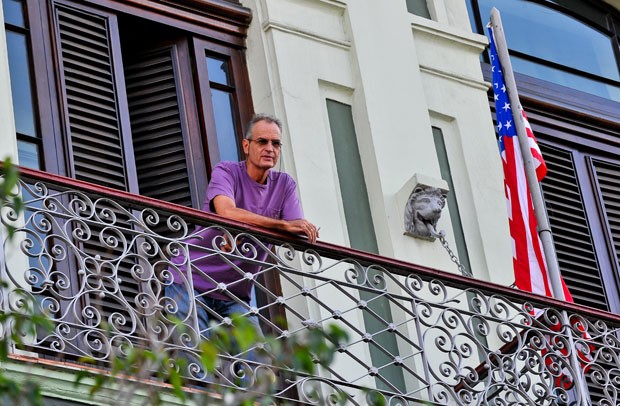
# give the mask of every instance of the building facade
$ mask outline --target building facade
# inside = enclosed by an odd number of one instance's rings
[[[305,216],[321,228],[322,254],[338,268],[339,252],[363,263],[373,256],[386,269],[397,268],[384,296],[370,289],[355,291],[356,309],[374,302],[371,312],[357,312],[346,329],[361,341],[380,343],[353,350],[325,375],[403,397],[432,400],[442,404],[476,404],[482,397],[443,396],[464,390],[462,378],[439,379],[426,359],[451,357],[436,341],[441,333],[429,333],[412,320],[422,317],[409,307],[419,298],[407,290],[409,263],[430,279],[436,269],[448,292],[460,287],[469,299],[455,307],[474,320],[474,288],[462,288],[461,270],[471,272],[474,280],[494,284],[500,293],[514,282],[502,171],[495,135],[485,28],[493,5],[502,12],[522,102],[548,162],[549,174],[542,185],[563,275],[578,304],[616,314],[619,308],[618,267],[619,222],[616,190],[620,172],[620,5],[617,1],[475,0],[182,0],[3,0],[0,20],[5,28],[0,38],[0,154],[30,168],[94,185],[109,199],[130,202],[129,218],[140,203],[127,195],[110,195],[112,189],[147,198],[157,208],[160,201],[200,210],[212,166],[222,160],[240,160],[242,135],[253,112],[268,112],[283,119],[283,147],[279,168],[296,178]],[[127,301],[110,300],[84,289],[69,260],[30,254],[13,257],[5,246],[4,265],[15,272],[22,268],[62,269],[70,285],[51,295],[61,309],[98,307],[104,317],[112,317],[142,292],[142,281],[134,275],[125,250],[106,288]],[[320,291],[323,281],[281,271],[279,280],[263,280],[255,291],[259,309],[268,309],[274,298],[292,298],[283,311],[290,329],[307,327],[310,320],[329,320],[347,289],[356,289],[343,271],[335,287]],[[434,187],[447,192],[446,204],[436,229],[445,231],[445,242],[406,235],[405,208],[416,187]],[[113,264],[118,255],[105,241],[107,223],[89,229],[98,241],[65,242],[82,256]],[[460,368],[475,370],[482,363],[492,364],[488,355],[510,342],[480,329],[481,340]],[[79,401],[80,390],[58,392],[48,388],[48,396]],[[293,260],[299,270],[312,272],[314,264],[300,257]],[[369,371],[360,377],[343,371],[362,365]],[[432,300],[431,286],[418,297],[441,306]],[[53,378],[71,380],[71,373],[61,369]],[[585,399],[583,387],[568,396]],[[485,394],[478,383],[467,390]],[[303,301],[298,292],[316,291]],[[268,324],[275,313],[265,313],[262,320]],[[29,283],[31,293],[45,285]],[[368,280],[374,267],[363,265]],[[148,232],[163,234],[162,228],[150,227]],[[81,297],[79,305],[67,297]],[[454,331],[467,330],[465,322]],[[153,275],[160,269],[151,262]]]

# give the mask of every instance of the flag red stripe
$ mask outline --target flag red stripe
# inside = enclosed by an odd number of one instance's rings
[[[530,148],[534,161],[536,170],[537,178],[540,182],[546,175],[547,171],[547,167],[533,132],[530,125],[529,121],[524,110],[522,110],[522,114],[525,127],[528,138]]]
[[[513,260],[516,282],[516,286],[520,289],[543,295],[551,296],[550,284],[547,275],[541,244],[537,233],[535,216],[533,206],[526,179],[517,137],[506,137],[504,145],[505,146],[504,165],[506,194],[510,205],[510,230],[514,245]]]

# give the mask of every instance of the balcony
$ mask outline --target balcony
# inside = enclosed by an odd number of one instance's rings
[[[210,310],[194,295],[192,273],[202,272],[187,254],[190,247],[226,262],[241,261],[259,269],[254,276],[231,264],[240,281],[253,284],[255,298],[244,315],[257,314],[264,333],[282,340],[333,324],[348,332],[349,342],[339,347],[332,363],[311,376],[288,366],[274,366],[250,360],[243,354],[221,353],[214,374],[191,368],[186,372],[193,386],[206,388],[218,386],[244,391],[259,371],[268,371],[279,378],[274,398],[312,404],[320,393],[327,400],[332,393],[346,397],[348,404],[367,404],[369,394],[383,397],[388,404],[499,405],[619,404],[620,380],[619,316],[403,262],[321,242],[311,245],[300,239],[230,221],[203,212],[38,171],[23,169],[19,187],[27,209],[19,217],[8,208],[2,210],[2,222],[18,228],[11,241],[3,231],[1,272],[9,283],[2,296],[3,309],[19,309],[23,294],[31,297],[53,322],[54,331],[29,338],[27,363],[42,359],[79,364],[80,357],[90,357],[105,369],[119,348],[159,344],[166,350],[192,360],[198,357],[197,342],[209,338],[210,329],[230,322],[221,316],[208,330],[199,330],[196,309]],[[166,296],[166,287],[171,284],[173,271],[190,297],[190,313],[182,320],[186,328],[181,335],[172,319],[179,315],[176,300]],[[225,368],[232,363],[242,365],[247,380],[243,384],[231,378]],[[196,227],[214,231],[214,240],[195,246]],[[214,290],[237,301],[232,284],[217,284]],[[262,251],[268,259],[259,259]]]

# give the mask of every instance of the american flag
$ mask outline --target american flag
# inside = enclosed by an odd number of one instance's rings
[[[513,114],[495,44],[492,27],[489,27],[490,46],[489,51],[493,76],[493,87],[496,110],[496,117],[499,146],[504,170],[504,183],[509,216],[509,226],[512,239],[515,283],[519,289],[546,296],[553,297],[552,291],[541,242],[537,232],[537,224],[532,199],[526,177],[524,164],[514,123]],[[568,348],[563,347],[550,351],[555,346],[551,335],[545,335],[550,346],[542,351],[545,363],[553,373],[556,387],[571,388],[574,383],[571,374],[556,361],[558,356],[566,361],[569,353]],[[576,349],[578,361],[584,373],[589,370],[592,359],[591,354],[594,348],[590,342],[590,337],[584,326],[571,318],[570,323],[576,326],[584,340],[579,342]],[[528,138],[528,143],[534,160],[538,181],[542,180],[548,171],[534,135],[523,109],[521,119],[524,124]],[[573,302],[573,298],[562,278],[561,282],[566,302]],[[547,326],[551,331],[560,332],[563,325],[559,322]],[[536,309],[533,314],[536,319],[543,320],[542,310]]]
[[[513,247],[513,260],[515,279],[515,284],[519,289],[546,296],[553,297],[550,280],[548,274],[540,239],[537,232],[537,221],[535,216],[533,204],[527,180],[513,116],[512,107],[510,103],[493,36],[492,27],[489,26],[490,44],[489,50],[493,76],[493,87],[496,110],[496,127],[499,137],[499,144],[504,172],[504,183],[509,215],[509,224]],[[537,177],[540,182],[546,174],[547,168],[524,111],[520,120],[524,122],[531,152],[534,159]],[[572,298],[562,280],[566,300],[572,302]]]

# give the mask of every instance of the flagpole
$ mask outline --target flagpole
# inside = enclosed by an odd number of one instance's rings
[[[504,76],[505,83],[512,111],[514,125],[515,125],[520,148],[524,162],[526,176],[531,194],[538,226],[538,233],[541,241],[551,283],[551,289],[555,299],[566,300],[561,281],[561,276],[553,239],[542,195],[537,176],[533,157],[530,150],[528,137],[523,119],[523,109],[520,103],[507,45],[499,11],[494,6],[491,11],[490,17],[498,55]]]
[[[505,84],[520,148],[524,162],[526,176],[531,195],[538,227],[538,232],[543,248],[548,273],[551,283],[551,290],[554,298],[566,301],[554,243],[540,187],[524,121],[523,110],[519,100],[516,84],[509,55],[499,11],[493,6],[490,17],[497,53],[502,69]],[[581,404],[590,404],[589,392],[581,362],[577,357],[577,350],[571,350],[570,363],[574,369],[577,380],[576,385],[578,389],[577,399],[581,399]],[[571,349],[575,349],[575,339],[571,333],[572,329],[568,328],[568,345]],[[562,313],[562,324],[568,326],[572,325],[566,309]]]

